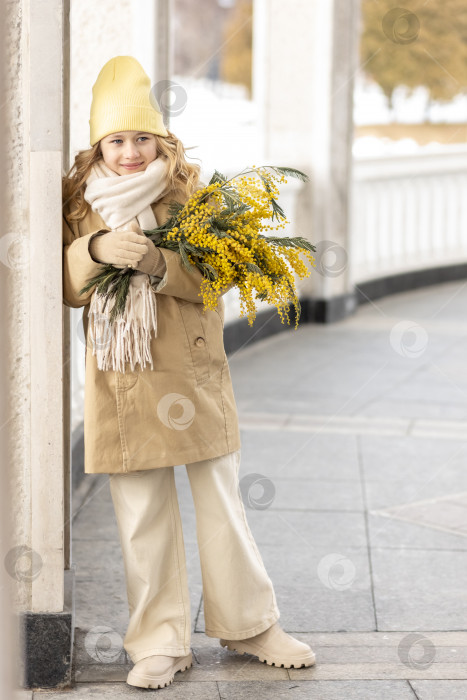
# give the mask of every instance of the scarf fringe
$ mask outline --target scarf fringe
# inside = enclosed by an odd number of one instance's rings
[[[89,333],[92,349],[92,354],[96,356],[98,369],[103,370],[113,370],[125,373],[126,362],[130,363],[131,371],[135,371],[135,367],[138,362],[143,370],[148,362],[153,370],[153,363],[150,346],[152,330],[157,337],[156,294],[149,282],[149,276],[142,273],[136,273],[131,278],[124,313],[111,324],[109,319],[115,300],[95,291],[92,296],[89,313]]]

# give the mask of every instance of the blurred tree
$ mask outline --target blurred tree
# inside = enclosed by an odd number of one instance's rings
[[[227,82],[244,85],[248,89],[248,93],[251,98],[252,80],[252,15],[253,11],[252,0],[237,0],[234,7],[233,11],[225,23],[223,34],[224,48],[221,56],[220,73],[221,78]]]
[[[430,100],[449,101],[456,95],[466,91],[467,61],[467,3],[463,0],[404,0],[404,8],[398,7],[394,0],[362,0],[361,57],[363,72],[380,85],[391,107],[393,94],[396,86],[403,85],[412,90],[420,86],[426,87]]]

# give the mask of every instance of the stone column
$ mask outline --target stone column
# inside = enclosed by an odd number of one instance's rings
[[[8,561],[8,556],[11,549],[11,521],[15,506],[12,507],[12,494],[9,487],[11,480],[11,467],[9,451],[10,435],[11,431],[9,410],[10,396],[9,378],[10,374],[8,340],[10,336],[9,327],[10,320],[8,310],[10,301],[8,280],[9,270],[5,259],[0,259],[0,327],[2,331],[0,335],[0,466],[2,474],[2,486],[0,494],[0,618],[2,622],[0,626],[0,698],[9,698],[13,696],[14,678],[14,664],[18,665],[18,640],[12,614],[13,592],[14,579],[9,573],[4,563]],[[0,6],[0,94],[7,95],[6,67],[10,56],[5,41],[7,35],[5,7],[3,2]],[[8,137],[5,109],[0,109],[0,161],[5,164],[6,160]],[[0,211],[5,212],[6,200],[6,190],[9,183],[7,179],[8,169],[4,167],[0,169]],[[7,217],[0,218],[0,244],[7,239]]]
[[[132,54],[141,64],[155,82],[169,77],[170,73],[171,53],[170,19],[172,0],[138,0],[137,5],[131,7],[131,20],[133,33],[132,42]],[[144,24],[139,20],[144,16]]]
[[[172,21],[172,10],[173,0],[156,0],[154,4],[154,25],[153,36],[155,40],[150,45],[153,52],[153,64],[150,74],[153,80],[152,91],[161,109],[166,127],[170,129],[170,118],[173,108],[177,106],[181,98],[181,89],[171,80],[173,60]],[[186,99],[183,91],[182,99]]]
[[[3,93],[9,121],[7,163],[9,181],[7,206],[8,234],[2,238],[1,255],[9,276],[11,415],[9,424],[12,434],[10,456],[14,529],[5,567],[16,586],[15,607],[19,615],[24,656],[23,684],[29,687],[53,687],[69,683],[72,639],[71,613],[65,602],[63,387],[61,178],[62,174],[62,45],[63,3],[59,0],[17,0],[8,4],[7,28],[9,41],[8,83]]]
[[[172,22],[173,0],[156,0],[156,14],[153,37],[154,37],[154,52],[155,60],[153,76],[155,80],[160,80],[169,79],[172,73],[172,66],[173,62],[172,47],[173,42],[172,35]]]
[[[286,4],[279,0],[254,0],[254,59],[253,88],[260,112],[260,129],[264,157],[266,162],[297,167],[309,175],[312,181],[301,189],[294,214],[295,230],[292,234],[305,236],[317,246],[316,265],[310,277],[299,284],[305,320],[332,321],[352,313],[356,304],[347,264],[350,247],[350,189],[352,160],[351,149],[353,134],[352,104],[354,76],[358,66],[358,21],[360,0],[292,0]]]
[[[72,526],[72,491],[71,434],[71,369],[72,365],[71,346],[71,317],[70,308],[62,305],[63,317],[63,360],[62,364],[63,370],[63,456],[64,478],[64,561],[65,569],[69,570],[72,565]],[[62,58],[63,62],[62,81],[62,148],[63,171],[67,172],[69,168],[70,138],[69,120],[70,110],[70,80],[71,48],[70,25],[70,0],[63,0],[63,53]]]

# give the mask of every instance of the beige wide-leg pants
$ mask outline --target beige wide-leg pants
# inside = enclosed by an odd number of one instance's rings
[[[143,471],[110,475],[110,487],[119,530],[126,580],[130,619],[123,645],[133,663],[152,655],[183,656],[190,652],[191,633],[190,600],[187,579],[184,543],[174,476],[174,466]],[[196,512],[197,536],[201,564],[206,635],[239,640],[256,635],[267,629],[277,621],[280,615],[273,587],[247,522],[238,482],[240,455],[239,450],[220,457],[191,463],[186,465]]]

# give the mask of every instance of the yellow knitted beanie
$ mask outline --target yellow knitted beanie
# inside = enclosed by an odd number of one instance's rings
[[[162,136],[168,136],[158,104],[151,91],[150,80],[138,61],[133,56],[118,56],[109,60],[102,68],[92,89],[92,101],[90,113],[90,143],[93,147],[98,141],[109,134],[127,130],[142,131]]]

